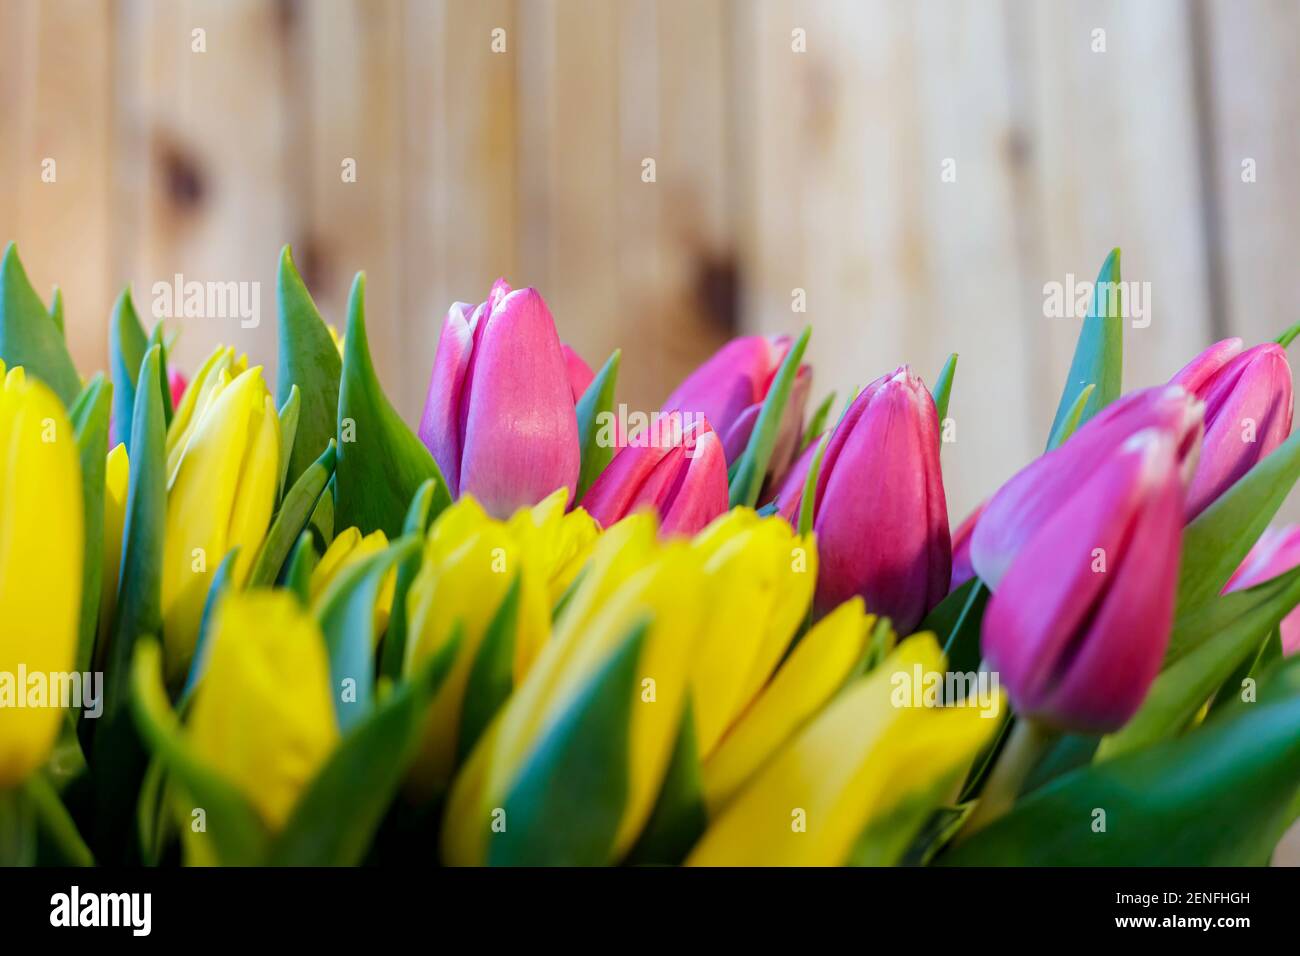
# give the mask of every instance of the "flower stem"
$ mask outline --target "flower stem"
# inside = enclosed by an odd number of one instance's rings
[[[1015,722],[1010,735],[984,787],[975,809],[955,839],[953,845],[958,845],[1006,813],[1015,802],[1026,778],[1047,748],[1056,739],[1056,732],[1045,728],[1032,720],[1021,718]]]

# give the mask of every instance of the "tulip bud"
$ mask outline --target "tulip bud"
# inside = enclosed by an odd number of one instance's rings
[[[119,582],[127,501],[129,488],[129,461],[125,444],[117,444],[106,459],[104,513],[103,563],[98,638],[95,649],[96,668],[101,670],[107,654],[108,641],[115,612]]]
[[[169,389],[173,409],[180,406],[189,383],[185,375],[179,369],[169,368],[168,375]]]
[[[17,680],[20,673],[54,675],[70,672],[76,665],[84,551],[81,470],[76,436],[60,400],[41,380],[27,379],[21,366],[6,372],[0,361],[0,791],[16,786],[46,761],[66,716],[60,706],[19,706],[30,688]]]
[[[308,590],[310,605],[317,609],[330,586],[349,568],[385,550],[390,543],[381,528],[363,536],[358,528],[351,527],[336,535],[310,575]],[[391,612],[395,591],[396,569],[390,569],[385,575],[377,597],[374,613],[373,635],[377,641],[385,631]]]
[[[328,658],[325,643],[315,619],[286,591],[255,590],[228,595],[219,603],[204,680],[198,685],[186,731],[197,758],[244,794],[272,832],[282,828],[302,794],[338,744],[339,734],[331,693]]]
[[[1289,525],[1267,529],[1224,588],[1224,593],[1253,587],[1293,569],[1300,564],[1300,525]],[[1289,613],[1280,624],[1282,649],[1285,656],[1300,652],[1300,607]]]
[[[975,527],[987,503],[982,503],[962,522],[952,536],[952,547],[953,551],[952,570],[949,593],[956,590],[973,578],[976,575],[970,559],[971,543]]]
[[[1000,676],[1018,713],[1049,728],[1104,734],[1122,726],[1138,709],[1161,666],[1169,636],[1178,571],[1183,519],[1183,490],[1177,437],[1164,429],[1147,429],[1135,434],[1075,478],[1079,486],[1066,507],[1056,509],[1025,541],[988,604],[982,623],[982,650],[990,668]]]
[[[1284,348],[1271,342],[1241,352],[1241,339],[1229,339],[1210,347],[1172,378],[1205,402],[1204,436],[1200,458],[1187,495],[1187,518],[1194,518],[1289,436],[1292,422],[1293,389],[1291,372]]]
[[[1167,433],[1172,440],[1181,479],[1186,487],[1196,467],[1202,424],[1203,405],[1178,384],[1135,391],[1111,403],[1058,448],[1033,461],[1014,476],[990,500],[971,535],[971,562],[975,571],[994,590],[1022,547],[1079,489],[1083,478],[1134,434],[1152,427]]]
[[[590,367],[576,351],[566,344],[562,344],[562,350],[565,360],[567,373],[573,400],[576,404],[594,379],[594,373]]]
[[[665,402],[664,409],[693,413],[705,417],[721,437],[727,463],[732,463],[743,453],[777,372],[792,344],[791,337],[748,336],[732,339],[687,377]],[[811,367],[804,365],[799,368],[778,431],[778,436],[768,466],[768,475],[778,478],[785,473],[799,445],[804,410],[811,386]]]
[[[579,473],[580,450],[573,396],[564,355],[550,311],[535,289],[512,290],[499,279],[486,301],[473,310],[465,303],[455,303],[448,313],[439,342],[419,434],[437,462],[453,496],[472,493],[490,514],[504,519],[517,508],[539,502],[557,488],[567,488],[572,498]]]
[[[661,534],[694,534],[728,509],[727,469],[721,442],[707,420],[697,418],[688,422],[682,413],[672,412],[653,419],[649,427],[630,437],[586,493],[581,504],[602,527],[608,527],[639,508],[652,506],[662,518]]]
[[[823,458],[816,489],[815,527],[822,566],[816,597],[817,612],[823,613],[857,594],[863,598],[870,613],[891,617],[899,634],[908,634],[947,593],[951,568],[951,545],[939,457],[940,442],[936,407],[924,383],[905,366],[869,384],[854,401],[833,434]]]
[[[243,585],[269,525],[279,484],[279,419],[259,366],[242,372],[230,382],[225,372],[214,382],[204,382],[205,400],[191,409],[189,419],[177,415],[171,427],[184,429],[184,440],[175,445],[175,469],[169,482],[162,566],[162,609],[167,683],[173,684],[183,680],[188,670],[211,580],[226,554],[239,547],[231,578],[236,587]],[[197,392],[191,387],[183,405]]]

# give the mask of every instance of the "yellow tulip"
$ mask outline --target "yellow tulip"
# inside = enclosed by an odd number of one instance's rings
[[[103,560],[99,629],[99,640],[96,646],[96,667],[102,667],[107,649],[106,641],[115,615],[129,482],[129,460],[125,445],[120,443],[107,455],[105,481]]]
[[[451,864],[473,864],[485,861],[493,807],[505,798],[523,765],[564,710],[589,683],[638,625],[647,625],[639,647],[637,673],[643,675],[629,704],[627,794],[608,862],[618,861],[634,843],[653,809],[678,734],[689,686],[690,653],[703,619],[699,613],[707,594],[698,556],[685,542],[659,543],[653,517],[639,513],[615,525],[598,538],[588,566],[556,626],[556,633],[487,733],[482,738],[453,785],[443,827],[443,857]]]
[[[527,558],[544,577],[551,603],[556,604],[572,584],[585,563],[600,532],[599,524],[581,507],[567,512],[568,488],[559,488],[533,507],[519,509],[508,521],[509,530]]]
[[[863,829],[899,806],[903,801],[962,773],[991,737],[1000,722],[983,717],[980,707],[894,706],[891,691],[899,674],[911,675],[916,664],[926,673],[943,671],[946,662],[932,634],[920,634],[907,639],[875,670],[850,685],[812,722],[773,757],[711,825],[686,861],[692,865],[839,865],[846,861]]]
[[[74,430],[58,397],[41,381],[27,380],[20,366],[7,372],[0,362],[0,562],[0,703],[0,767],[0,790],[15,786],[46,761],[65,714],[56,706],[15,706],[18,695],[26,695],[27,686],[17,686],[20,669],[29,675],[66,673],[75,667],[83,570],[84,535],[80,461]]]
[[[313,609],[317,609],[329,586],[337,580],[343,571],[385,550],[390,542],[380,528],[363,537],[358,527],[350,527],[336,536],[312,572],[309,582],[309,600]],[[374,613],[374,638],[377,643],[387,626],[394,600],[396,569],[388,571],[380,588]]]
[[[411,774],[416,790],[426,794],[445,786],[455,765],[468,683],[482,642],[513,584],[517,581],[519,590],[511,669],[517,683],[550,632],[550,606],[544,577],[505,524],[490,517],[472,497],[466,496],[445,510],[435,521],[426,540],[421,567],[411,585],[407,604],[409,625],[405,667],[408,672],[439,651],[459,632],[457,655],[431,706],[420,751]]]
[[[302,794],[338,744],[339,734],[331,694],[328,658],[324,640],[315,619],[287,592],[257,589],[224,597],[218,607],[207,668],[196,692],[186,732],[196,756],[244,794],[272,832],[283,827]]]
[[[280,445],[278,415],[259,367],[253,367],[225,383],[226,372],[221,370],[205,404],[199,395],[190,420],[178,415],[171,428],[185,431],[168,491],[162,574],[162,604],[166,679],[171,686],[179,683],[187,674],[210,581],[224,556],[238,546],[240,550],[232,570],[232,583],[242,587],[269,524],[278,488]]]
[[[705,801],[711,813],[716,814],[750,776],[814,714],[818,712],[847,679],[853,667],[861,660],[876,618],[864,613],[862,600],[855,597],[832,611],[807,633],[767,686],[727,734],[702,767]]]
[[[218,346],[208,357],[187,387],[179,405],[176,409],[165,440],[166,468],[169,484],[173,480],[181,458],[198,425],[216,398],[233,379],[248,369],[247,355],[236,356],[233,348]]]

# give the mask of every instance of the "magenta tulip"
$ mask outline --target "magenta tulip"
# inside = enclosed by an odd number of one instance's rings
[[[952,546],[953,552],[951,581],[949,588],[950,594],[976,576],[970,559],[971,541],[977,523],[987,504],[986,502],[980,505],[961,523],[952,536]]]
[[[1300,564],[1300,524],[1267,529],[1238,570],[1234,574],[1225,587],[1224,592],[1248,589],[1291,570]],[[1283,619],[1280,626],[1283,653],[1289,655],[1300,652],[1300,608],[1296,608]]]
[[[168,378],[171,401],[174,408],[179,407],[189,383],[187,377],[180,370],[173,367],[168,370]]]
[[[594,379],[594,374],[591,368],[578,353],[566,344],[561,344],[565,360],[567,373],[574,404],[579,400]]]
[[[1036,459],[1010,479],[991,499],[971,537],[970,556],[972,566],[981,579],[995,589],[1025,543],[1076,493],[1085,477],[1115,449],[1139,432],[1153,427],[1172,436],[1181,477],[1186,484],[1195,470],[1202,425],[1202,404],[1180,385],[1164,385],[1131,393],[1111,403],[1058,448]]]
[[[1242,352],[1241,339],[1228,339],[1211,346],[1172,378],[1205,402],[1205,431],[1200,460],[1187,495],[1188,519],[1194,518],[1263,458],[1277,448],[1289,436],[1292,423],[1293,391],[1291,371],[1283,348],[1276,343],[1266,343]]]
[[[419,433],[440,467],[453,496],[472,494],[488,512],[503,519],[521,506],[534,504],[561,486],[574,493],[579,472],[580,454],[576,417],[566,363],[551,313],[536,289],[511,290],[504,280],[497,280],[486,302],[471,310],[466,303],[456,303],[450,308],[441,334]]]
[[[1053,729],[1102,734],[1118,729],[1137,711],[1161,666],[1171,626],[1182,533],[1184,492],[1177,438],[1165,429],[1146,429],[1112,448],[1077,478],[1078,488],[1066,507],[1055,510],[1024,543],[989,602],[982,623],[982,650],[990,669],[997,672],[1019,714]]]
[[[951,543],[939,458],[939,427],[936,407],[924,383],[905,366],[869,384],[854,401],[832,435],[823,458],[816,488],[814,527],[816,531],[820,570],[814,606],[822,614],[855,595],[861,596],[870,612],[890,616],[898,633],[908,634],[947,592],[951,568]]]
[[[581,505],[605,528],[640,508],[653,507],[661,517],[662,535],[692,535],[728,509],[727,469],[720,439],[706,420],[672,413],[655,418],[649,427],[631,436],[584,495]]]
[[[665,402],[664,408],[703,415],[721,437],[727,462],[732,463],[743,453],[776,374],[792,343],[790,337],[745,336],[728,342],[686,378]],[[767,476],[779,479],[785,473],[799,446],[804,411],[811,385],[811,368],[803,364],[798,370],[778,430],[778,437],[769,461]]]

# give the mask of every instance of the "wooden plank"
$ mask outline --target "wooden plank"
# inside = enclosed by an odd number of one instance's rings
[[[113,292],[109,264],[112,7],[89,0],[17,1],[0,6],[0,99],[8,105],[0,113],[0,173],[8,186],[0,203],[0,242],[17,241],[28,276],[47,301],[56,282],[62,288],[66,312],[66,330],[75,361],[86,376],[106,365],[105,321]],[[47,168],[54,181],[42,179]]]
[[[290,192],[304,174],[286,162],[283,145],[288,124],[286,35],[293,24],[282,16],[287,8],[252,0],[180,0],[128,0],[123,4],[124,32],[118,94],[121,122],[115,168],[123,192],[114,241],[122,263],[122,278],[131,278],[138,306],[151,324],[152,285],[181,273],[186,281],[258,283],[260,314],[258,326],[246,329],[238,316],[179,319],[172,324],[181,330],[175,354],[180,367],[193,371],[217,342],[236,346],[273,379],[276,360],[275,279],[279,248],[292,234]],[[204,30],[206,52],[195,52],[195,30]]]

